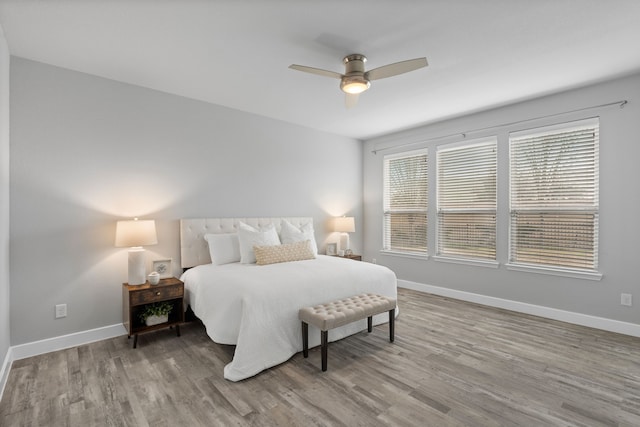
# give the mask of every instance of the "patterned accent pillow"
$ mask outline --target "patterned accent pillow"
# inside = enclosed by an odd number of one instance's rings
[[[310,240],[305,241],[279,245],[265,246],[253,246],[257,264],[262,265],[311,259],[315,259],[315,255],[312,250]]]

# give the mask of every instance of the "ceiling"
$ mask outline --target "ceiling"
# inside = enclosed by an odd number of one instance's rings
[[[640,71],[640,0],[379,0],[180,0],[0,0],[0,21],[12,55],[212,103],[332,133],[362,139],[576,87]],[[342,57],[353,52],[367,55],[367,69],[426,55],[429,67],[372,83],[371,89],[361,95],[357,107],[346,110],[338,80],[287,69],[293,63],[343,72]]]

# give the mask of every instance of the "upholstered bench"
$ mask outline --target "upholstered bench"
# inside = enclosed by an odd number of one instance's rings
[[[389,312],[389,341],[394,342],[394,327],[396,299],[371,293],[366,293],[351,297],[318,305],[313,307],[306,307],[299,310],[299,318],[302,323],[303,357],[308,358],[308,324],[312,324],[321,330],[321,347],[322,371],[327,371],[328,331],[355,321],[368,318],[368,332],[372,332],[372,316],[385,312]]]

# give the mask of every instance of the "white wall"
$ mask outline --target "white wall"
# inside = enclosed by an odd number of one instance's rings
[[[121,283],[127,279],[127,249],[114,247],[115,220],[137,216],[157,220],[159,245],[147,248],[149,268],[152,259],[173,258],[175,275],[179,275],[179,249],[178,220],[183,217],[272,216],[314,216],[317,240],[322,247],[328,238],[338,238],[324,227],[329,217],[346,214],[362,219],[362,142],[324,133],[254,115],[13,57],[11,64],[11,116],[12,134],[11,157],[11,342],[16,345],[122,322],[121,305]],[[68,317],[54,321],[54,304],[68,303]],[[361,232],[352,235],[355,250],[361,249]]]
[[[2,28],[0,26],[0,398],[2,394],[5,365],[5,361],[10,345],[10,309],[9,300],[10,296],[9,253],[10,232],[9,227],[9,145],[9,88],[10,58],[9,51]]]
[[[425,126],[370,140],[365,142],[364,159],[365,259],[376,258],[378,262],[392,268],[400,279],[438,287],[631,323],[640,324],[640,276],[638,272],[638,243],[640,239],[640,223],[637,218],[640,211],[640,169],[637,164],[640,157],[640,140],[638,136],[638,120],[640,116],[640,74],[617,80],[513,105],[444,122]],[[372,153],[373,148],[392,147],[452,134],[594,106],[624,99],[630,101],[624,108],[610,107],[476,133],[468,135],[467,139],[494,134],[498,136],[499,162],[502,168],[499,172],[498,260],[501,264],[498,269],[440,262],[432,259],[422,260],[384,255],[379,252],[382,246],[382,163],[384,152]],[[504,172],[508,169],[507,130],[524,129],[545,124],[595,115],[600,115],[600,243],[599,258],[602,281],[594,281],[507,270],[504,265],[507,261],[508,225],[508,178]],[[408,149],[428,147],[430,155],[429,249],[433,255],[436,217],[435,202],[435,149],[438,144],[453,142],[462,138],[454,137],[443,140],[411,145]],[[627,307],[619,305],[622,292],[634,294],[635,307]]]

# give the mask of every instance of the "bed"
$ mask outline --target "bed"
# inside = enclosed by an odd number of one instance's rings
[[[397,298],[396,275],[386,267],[337,257],[314,254],[315,258],[262,265],[232,261],[221,263],[220,251],[212,255],[205,237],[211,241],[233,237],[246,224],[257,230],[274,229],[278,236],[284,236],[285,231],[294,228],[311,235],[310,247],[315,244],[312,217],[288,217],[284,218],[236,218],[184,219],[180,221],[181,264],[186,270],[181,279],[185,284],[185,301],[204,325],[209,336],[214,342],[236,346],[233,359],[224,369],[224,377],[234,382],[251,377],[264,370],[284,362],[302,350],[301,327],[298,317],[298,308],[315,305],[365,292],[371,292]],[[330,331],[329,340],[334,341],[366,329],[366,319]],[[320,345],[320,332],[310,327],[309,347]],[[388,323],[388,316],[384,314],[373,317],[374,324]]]

